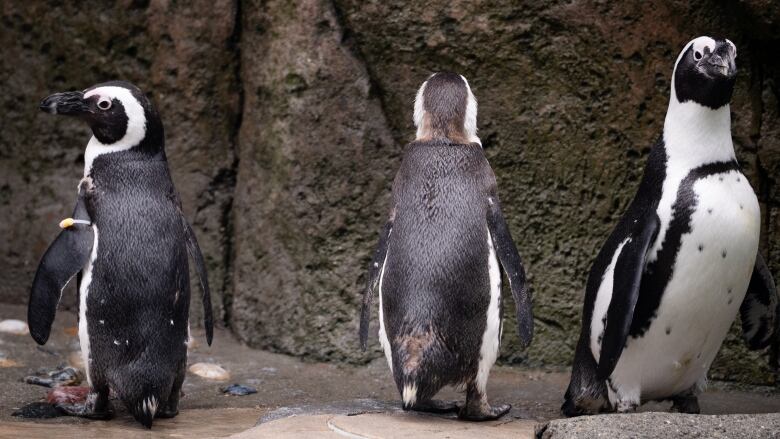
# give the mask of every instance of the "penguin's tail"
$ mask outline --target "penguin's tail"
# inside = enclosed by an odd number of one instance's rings
[[[404,410],[410,410],[416,403],[426,401],[438,391],[436,384],[442,382],[437,373],[437,368],[432,366],[437,363],[436,358],[441,356],[440,342],[433,332],[427,327],[396,338],[396,355],[394,355],[394,367],[396,383],[401,394]]]
[[[129,410],[137,421],[149,429],[151,429],[157,411],[160,406],[160,402],[159,398],[153,395],[148,395],[140,399],[130,402],[125,402]]]

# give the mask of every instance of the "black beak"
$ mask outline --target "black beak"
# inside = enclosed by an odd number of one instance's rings
[[[83,92],[77,91],[71,92],[57,93],[47,97],[41,101],[39,108],[43,111],[52,114],[75,115],[79,115],[89,110],[88,107],[83,98]]]
[[[714,51],[710,53],[705,53],[698,65],[712,77],[723,77],[727,79],[731,79],[735,77],[737,72],[735,61],[736,54],[734,48],[727,41],[718,41]]]

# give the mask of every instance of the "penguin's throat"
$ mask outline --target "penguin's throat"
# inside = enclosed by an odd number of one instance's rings
[[[666,117],[664,127],[664,141],[670,161],[686,165],[691,168],[704,164],[721,161],[734,161],[735,157],[731,134],[731,121],[729,104],[714,110],[693,102],[680,103],[672,98]]]

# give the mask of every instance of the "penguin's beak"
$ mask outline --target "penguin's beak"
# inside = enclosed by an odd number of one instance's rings
[[[74,115],[80,115],[90,110],[87,104],[84,100],[84,94],[80,91],[57,93],[47,97],[41,101],[39,108],[43,111],[51,114]]]
[[[733,79],[737,72],[735,61],[736,55],[736,51],[733,45],[727,41],[718,41],[714,51],[710,52],[706,49],[703,58],[698,62],[698,68],[711,77],[722,77],[728,79]]]

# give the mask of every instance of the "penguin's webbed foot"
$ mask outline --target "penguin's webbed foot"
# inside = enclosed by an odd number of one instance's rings
[[[481,404],[477,407],[466,405],[460,411],[458,415],[459,419],[463,420],[480,422],[481,421],[489,421],[498,419],[508,413],[511,408],[511,404],[500,404],[491,406],[485,403],[486,404]]]
[[[113,418],[114,414],[113,408],[109,405],[106,405],[102,411],[95,410],[94,407],[88,407],[88,404],[57,404],[56,408],[61,412],[67,416],[83,417],[83,418],[99,420],[107,420]]]
[[[73,416],[86,418],[103,420],[110,419],[114,416],[114,410],[108,398],[108,390],[100,392],[91,392],[87,394],[84,403],[60,403],[56,404],[57,409],[64,414],[68,416]]]
[[[467,386],[466,403],[459,411],[458,418],[462,420],[473,421],[488,421],[497,419],[503,416],[510,411],[512,405],[506,404],[500,404],[492,406],[488,403],[486,395],[482,390],[481,392],[473,382]]]
[[[685,395],[677,396],[672,398],[673,404],[670,411],[675,412],[689,414],[700,414],[700,407],[698,401],[698,397],[694,395],[689,394]]]
[[[441,414],[452,413],[456,413],[461,409],[456,402],[448,402],[432,399],[425,401],[416,403],[408,408],[403,408],[406,410],[410,410],[422,412]]]
[[[179,413],[178,408],[173,409],[175,408],[166,407],[165,409],[158,411],[155,415],[156,418],[161,418],[165,419],[172,418],[176,417]]]

